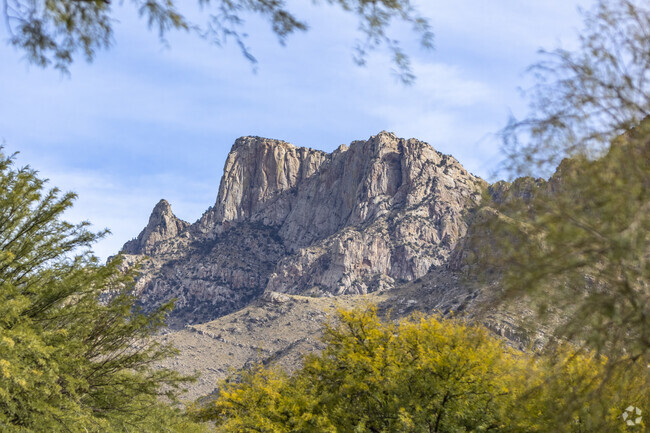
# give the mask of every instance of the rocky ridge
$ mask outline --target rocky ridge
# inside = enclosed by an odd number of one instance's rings
[[[177,306],[171,316],[170,325],[178,328],[191,323],[203,323],[238,310],[256,300],[265,292],[279,292],[296,295],[333,296],[381,292],[420,278],[446,266],[454,248],[467,231],[467,215],[480,200],[480,192],[485,182],[469,173],[452,157],[435,151],[429,144],[413,139],[402,139],[383,131],[365,141],[355,141],[330,153],[294,146],[286,142],[256,137],[242,137],[236,141],[227,159],[216,202],[196,223],[189,224],[176,218],[165,200],[156,205],[147,226],[137,238],[126,243],[122,251],[129,263],[143,259],[143,272],[137,283],[138,300],[145,306],[151,306],[172,298],[177,298]]]

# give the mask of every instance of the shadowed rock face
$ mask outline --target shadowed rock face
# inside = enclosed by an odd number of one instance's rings
[[[429,145],[414,139],[401,139],[390,133],[383,132],[365,141],[356,141],[329,154],[280,141],[254,137],[237,139],[227,159],[216,203],[195,223],[190,225],[175,218],[164,200],[156,206],[148,224],[138,238],[125,244],[122,253],[149,256],[137,285],[142,304],[151,306],[173,297],[178,299],[172,322],[179,325],[210,320],[243,307],[266,291],[314,295],[362,294],[390,288],[399,283],[413,280],[446,263],[455,245],[468,229],[464,214],[478,203],[484,181],[470,174],[452,157],[438,153]]]

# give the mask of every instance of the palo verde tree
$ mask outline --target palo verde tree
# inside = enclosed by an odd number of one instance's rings
[[[323,340],[327,346],[321,354],[307,359],[303,372],[314,381],[312,391],[327,409],[328,418],[337,426],[337,431],[387,432],[391,431],[438,432],[474,431],[499,427],[502,411],[513,397],[511,390],[518,372],[518,361],[513,353],[481,327],[448,320],[441,321],[434,317],[413,316],[398,323],[382,322],[377,316],[374,307],[366,311],[339,312],[338,324],[326,327]]]
[[[415,316],[398,323],[382,322],[377,316],[375,307],[364,311],[340,311],[337,322],[325,327],[323,341],[327,345],[321,354],[306,357],[303,368],[290,377],[281,372],[259,366],[239,377],[221,384],[218,399],[198,411],[201,420],[215,420],[218,432],[258,431],[271,433],[290,432],[458,432],[479,431],[500,426],[503,412],[513,398],[510,390],[522,368],[511,351],[479,327]]]
[[[81,53],[89,62],[93,59],[97,50],[108,48],[112,43],[114,4],[109,0],[2,0],[3,12],[12,45],[24,51],[29,61],[41,66],[53,65],[63,71],[67,71],[74,58]],[[189,6],[173,0],[130,0],[138,14],[145,19],[149,27],[156,29],[162,42],[170,30],[190,31],[218,46],[234,39],[247,59],[256,62],[245,43],[244,21],[245,15],[258,15],[269,21],[272,30],[282,43],[294,32],[308,30],[308,24],[297,17],[287,6],[285,0],[198,0],[198,4],[206,18],[204,25],[192,22],[182,10]],[[357,44],[355,60],[362,65],[368,52],[382,45],[388,47],[401,80],[408,82],[413,79],[409,59],[397,41],[390,37],[388,30],[391,23],[396,20],[411,24],[424,47],[431,47],[433,37],[427,19],[420,15],[410,0],[327,0],[326,3],[338,6],[359,18],[358,28],[365,38]]]
[[[564,161],[548,181],[530,178],[520,178],[511,185],[500,182],[489,188],[491,194],[481,212],[490,216],[473,228],[479,248],[490,250],[481,256],[485,267],[499,272],[500,282],[504,290],[499,300],[525,302],[537,311],[537,318],[551,326],[559,339],[565,338],[605,354],[613,361],[620,359],[647,364],[650,356],[650,265],[650,216],[650,124],[644,122],[624,136],[614,140],[607,154],[595,160],[577,155]]]
[[[200,426],[186,420],[179,411],[160,402],[159,397],[166,396],[170,402],[178,395],[179,388],[187,379],[170,370],[153,368],[155,362],[173,353],[173,348],[157,344],[149,338],[163,323],[169,304],[148,315],[134,311],[132,299],[129,295],[131,276],[120,271],[118,260],[102,266],[87,248],[105,233],[91,233],[87,223],[71,224],[62,220],[62,213],[73,204],[75,194],[62,194],[56,189],[45,190],[45,182],[30,167],[14,168],[14,158],[0,155],[0,430],[11,432],[127,432],[200,431]],[[110,290],[113,295],[109,301],[100,302],[100,296]]]
[[[582,380],[572,376],[551,386],[570,397],[561,410],[551,411],[546,423],[561,426],[570,422],[576,410],[588,404],[592,409],[589,415],[581,418],[586,431],[619,431],[598,424],[607,420],[613,398],[629,400],[629,404],[647,413],[647,398],[637,407],[638,394],[625,387],[608,388],[608,381],[638,384],[646,396],[650,396],[650,317],[649,313],[650,297],[649,235],[650,231],[650,180],[648,163],[650,159],[650,125],[643,121],[637,128],[613,141],[607,154],[594,160],[578,155],[562,162],[556,172],[548,181],[526,177],[515,180],[512,184],[498,183],[492,186],[472,230],[472,241],[478,251],[481,265],[492,272],[489,278],[497,277],[503,290],[495,296],[498,304],[531,307],[535,315],[531,324],[533,333],[544,323],[554,336],[545,349],[553,353],[556,343],[569,340],[587,352],[595,351],[606,356],[606,362],[598,364],[592,375]],[[573,371],[574,357],[559,356],[550,358],[559,364],[549,368],[561,371]],[[604,383],[600,387],[589,383]]]
[[[451,319],[417,316],[403,319],[397,323],[381,321],[372,307],[364,311],[340,311],[336,322],[324,328],[325,349],[319,354],[306,357],[302,368],[290,375],[270,367],[257,366],[221,383],[216,399],[195,410],[198,419],[215,422],[217,432],[307,433],[312,432],[362,433],[525,432],[550,433],[625,432],[628,427],[619,417],[628,405],[647,406],[647,393],[636,372],[629,376],[619,376],[604,384],[601,376],[605,359],[593,354],[577,354],[568,346],[561,347],[552,355],[566,360],[558,364],[551,356],[537,357],[510,349],[479,325],[472,325]],[[568,386],[583,396],[600,389],[607,397],[580,405],[571,404],[576,394],[566,392]],[[559,411],[569,411],[569,422],[558,422],[554,415]]]

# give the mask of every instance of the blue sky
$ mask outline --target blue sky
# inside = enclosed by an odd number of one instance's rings
[[[187,34],[170,35],[168,49],[160,44],[154,31],[150,33],[129,2],[114,2],[117,18],[113,48],[99,53],[92,64],[79,61],[72,66],[70,78],[26,64],[19,51],[0,43],[0,139],[4,139],[7,152],[19,151],[18,165],[29,164],[50,180],[50,185],[79,193],[79,199],[68,215],[70,221],[90,220],[98,230],[107,227],[114,233],[94,248],[101,259],[117,252],[123,243],[138,234],[158,200],[166,197],[178,217],[193,222],[215,201],[224,162],[232,143],[238,136],[253,135],[282,139],[298,145],[331,151],[340,145],[388,130],[404,138],[417,137],[442,152],[454,155],[468,170],[489,180],[501,157],[495,133],[505,124],[509,113],[524,114],[526,105],[517,89],[526,86],[525,68],[538,59],[538,48],[573,47],[581,22],[577,5],[589,6],[589,1],[458,0],[451,2],[420,0],[420,11],[430,18],[435,36],[435,50],[421,50],[414,35],[398,25],[393,31],[411,56],[417,81],[407,88],[396,80],[386,51],[372,53],[365,68],[357,67],[351,59],[356,38],[356,19],[334,7],[295,1],[294,11],[311,25],[308,32],[290,36],[285,47],[279,45],[265,22],[253,17],[247,18],[248,44],[259,61],[255,74],[234,43],[220,48]],[[0,39],[7,41],[7,29],[0,23]]]

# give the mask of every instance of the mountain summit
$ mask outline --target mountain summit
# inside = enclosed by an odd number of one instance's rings
[[[226,161],[216,203],[191,225],[174,217],[166,200],[157,204],[146,227],[137,238],[125,244],[121,253],[137,256],[147,254],[142,274],[137,283],[138,296],[143,305],[152,306],[172,298],[178,299],[171,317],[171,326],[208,321],[239,309],[258,298],[266,291],[317,296],[360,294],[389,289],[398,284],[417,279],[446,264],[454,247],[467,231],[465,213],[479,202],[483,180],[467,172],[453,157],[439,153],[426,143],[413,139],[402,139],[389,132],[382,132],[364,141],[355,141],[330,153],[294,146],[286,142],[257,137],[244,137],[237,139]]]
[[[162,199],[154,208],[151,214],[148,224],[135,239],[127,242],[122,248],[121,252],[125,254],[149,254],[153,252],[153,248],[158,242],[167,240],[176,236],[191,224],[177,218],[173,213],[170,205],[166,200]]]

